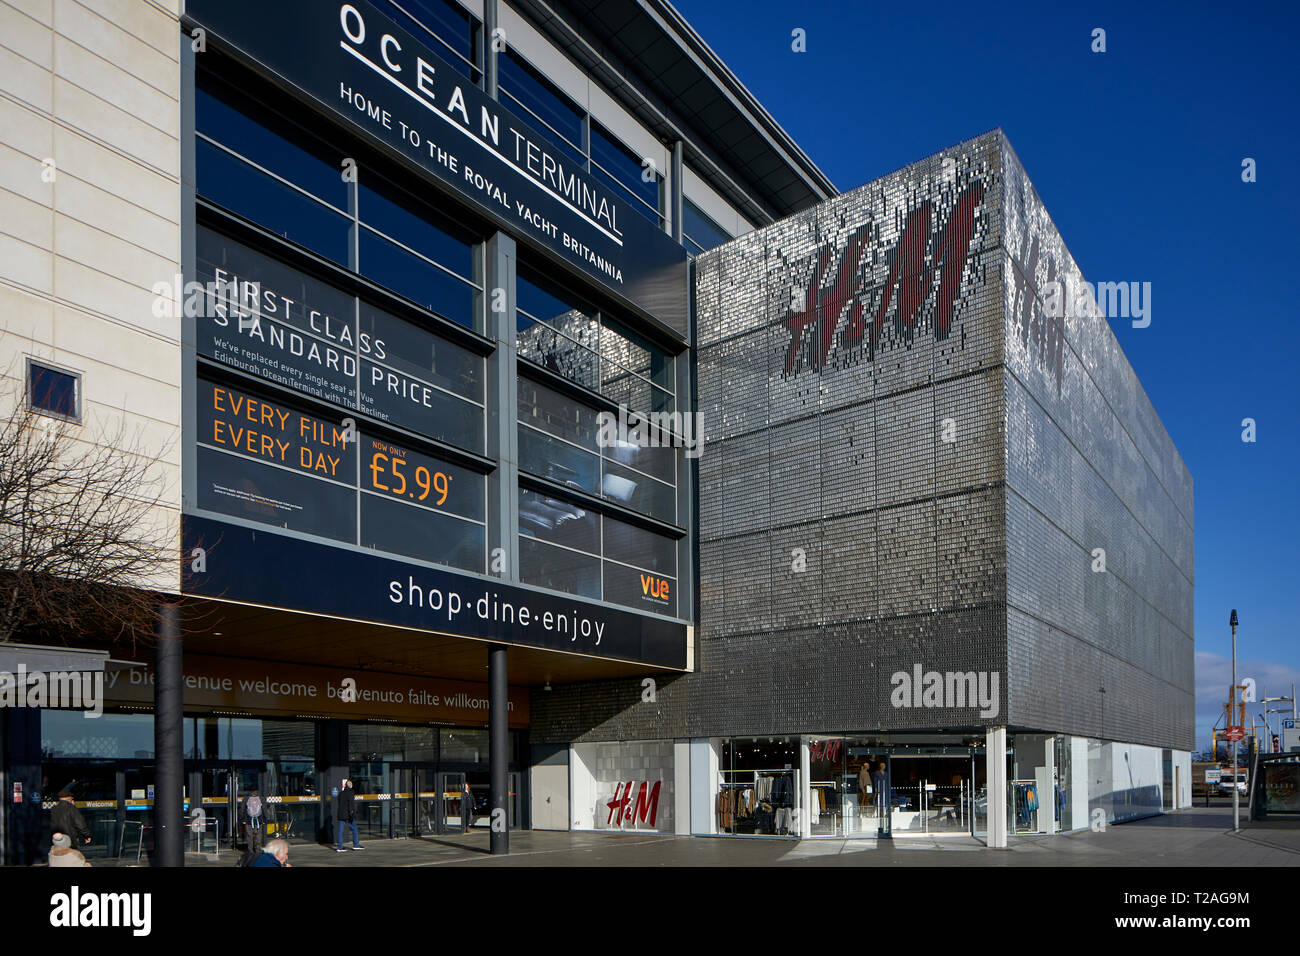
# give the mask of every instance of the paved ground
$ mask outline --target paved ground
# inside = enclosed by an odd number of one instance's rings
[[[1100,833],[1085,831],[1071,835],[1014,837],[1008,850],[990,850],[966,837],[902,837],[889,841],[863,840],[788,840],[680,837],[630,833],[621,834],[533,832],[513,832],[509,857],[492,857],[487,853],[488,835],[485,831],[434,839],[373,840],[364,850],[338,854],[330,846],[294,845],[289,860],[295,867],[564,866],[763,866],[786,865],[923,866],[1272,866],[1300,864],[1300,820],[1254,822],[1235,835],[1231,832],[1231,808],[1201,807],[1108,828]],[[209,854],[187,854],[187,866],[234,866],[235,854],[225,850],[218,859]]]

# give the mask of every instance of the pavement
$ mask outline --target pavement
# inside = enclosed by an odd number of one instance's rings
[[[1098,866],[1219,867],[1294,866],[1300,863],[1300,819],[1244,822],[1241,832],[1231,833],[1231,808],[1197,807],[1133,822],[1070,834],[1013,836],[1007,850],[992,850],[968,836],[901,836],[891,840],[802,840],[681,836],[635,833],[516,831],[510,835],[510,855],[493,857],[488,853],[489,835],[485,829],[462,835],[370,841],[364,850],[337,854],[332,846],[294,844],[288,858],[294,867],[355,867],[530,866],[581,867],[834,866],[1011,867],[1034,866],[1094,867]],[[228,850],[219,853],[187,853],[187,867],[234,867],[237,852]],[[102,860],[96,866],[114,865],[114,861]]]

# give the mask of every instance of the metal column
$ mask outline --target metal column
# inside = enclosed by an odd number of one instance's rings
[[[986,740],[987,846],[991,848],[1007,848],[1007,794],[1006,743],[1007,731],[1005,727],[987,728]]]
[[[490,774],[490,850],[493,855],[509,853],[508,774],[509,749],[507,647],[503,645],[491,645],[489,651],[489,752]]]
[[[499,22],[496,0],[484,0],[483,7],[483,88],[485,93],[493,99],[497,99],[498,89],[497,53],[494,41]]]
[[[679,140],[673,143],[672,156],[672,164],[670,180],[670,204],[671,234],[674,241],[681,243],[683,238],[683,143]]]
[[[155,865],[169,867],[184,866],[183,785],[183,702],[182,645],[179,621],[179,609],[174,605],[161,605],[156,624],[154,725],[155,745],[155,786],[154,809],[155,837]]]

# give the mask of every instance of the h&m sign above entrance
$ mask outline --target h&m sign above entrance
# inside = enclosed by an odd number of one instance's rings
[[[185,19],[203,28],[271,76],[282,78],[390,153],[417,166],[521,240],[539,245],[685,339],[688,289],[686,250],[542,135],[482,91],[430,47],[363,0],[340,4],[303,0],[188,0]]]

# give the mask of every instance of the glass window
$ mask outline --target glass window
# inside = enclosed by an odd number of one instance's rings
[[[421,726],[400,726],[377,724],[354,724],[348,726],[348,741],[349,759],[357,761],[383,760],[410,761],[433,761],[437,759],[437,728]]]
[[[349,262],[351,220],[284,184],[269,177],[227,152],[199,138],[196,144],[196,173],[198,195],[345,267]]]
[[[476,329],[480,327],[476,308],[477,290],[470,284],[395,245],[363,227],[360,234],[359,259],[360,272],[377,283],[409,299],[418,305],[467,328]]]
[[[603,451],[606,458],[644,473],[670,484],[675,484],[677,449],[670,447],[647,447],[637,444],[617,440]]]
[[[798,834],[798,812],[801,805],[800,767],[800,743],[797,737],[723,738],[719,764],[716,804],[718,833],[735,835],[790,836]]]
[[[669,576],[676,577],[676,540],[632,525],[605,515],[604,522],[604,535],[605,557],[636,568],[660,572]]]
[[[484,525],[425,508],[412,507],[394,499],[373,494],[363,494],[361,501],[361,542],[363,546],[481,573],[485,570],[486,552],[486,530]]]
[[[349,185],[341,176],[343,153],[277,113],[259,104],[208,73],[200,71],[195,97],[195,119],[197,131],[222,144],[265,169],[297,185],[341,210],[347,210]],[[199,193],[204,195],[204,178],[199,175]]]
[[[643,741],[573,745],[574,767],[572,801],[573,829],[578,830],[634,830],[669,833],[674,832],[675,788],[676,783],[674,745],[672,740]]]
[[[596,599],[601,598],[601,561],[594,556],[550,545],[538,540],[521,535],[519,539],[520,553],[520,579],[523,583]]]
[[[407,373],[479,404],[484,402],[484,358],[444,339],[431,331],[363,301],[360,305],[360,332],[358,346],[361,355],[375,363]]]
[[[538,324],[519,334],[517,345],[519,356],[553,373],[594,391],[599,391],[599,359],[598,354],[545,325]]]
[[[646,380],[610,362],[605,362],[602,366],[605,377],[600,390],[607,398],[635,412],[647,412],[670,411],[674,408],[674,398],[672,394],[651,384]]]
[[[488,730],[484,729],[454,728],[444,728],[439,733],[442,760],[444,764],[478,765],[487,766],[489,750]]]
[[[90,719],[81,711],[42,709],[40,718],[42,755],[48,758],[69,758],[149,759],[154,756],[153,718],[151,714],[104,713],[100,718]]]
[[[597,450],[598,416],[596,409],[571,399],[552,389],[521,376],[518,381],[518,421],[526,424],[593,451]]]
[[[519,429],[519,467],[524,471],[594,495],[599,492],[600,460],[596,455],[547,435],[521,423]]]
[[[498,56],[499,87],[519,104],[568,141],[568,152],[579,162],[585,162],[581,150],[585,113],[566,95],[522,58],[509,49]]]
[[[606,460],[601,492],[605,498],[631,509],[669,523],[676,523],[676,496],[674,487]]]
[[[683,198],[683,234],[698,251],[704,251],[727,242],[733,237],[689,200]]]
[[[476,236],[439,216],[432,210],[419,203],[411,194],[380,176],[367,173],[359,184],[359,218],[371,227],[472,282],[476,275]]]
[[[674,389],[673,358],[664,350],[658,347],[642,336],[605,318],[601,341],[602,357],[649,380],[660,387],[670,391]]]
[[[640,200],[631,204],[650,219],[657,222],[660,203],[661,175],[657,169],[646,181],[644,160],[593,120],[591,126],[591,159],[607,174],[606,178]]]
[[[386,12],[404,26],[421,27],[431,33],[457,55],[449,58],[453,66],[477,82],[479,71],[472,65],[475,60],[475,35],[479,20],[453,0],[381,0]]]
[[[80,375],[60,370],[29,359],[27,389],[29,407],[33,410],[71,421],[80,421]]]
[[[519,526],[521,535],[533,537],[596,555],[600,554],[601,516],[587,508],[552,495],[521,489],[519,493]]]
[[[516,292],[518,310],[517,325],[521,339],[526,338],[536,323],[543,323],[561,332],[568,338],[593,351],[600,347],[600,324],[596,310],[582,303],[562,289],[547,282],[537,274],[521,268],[517,277]]]

